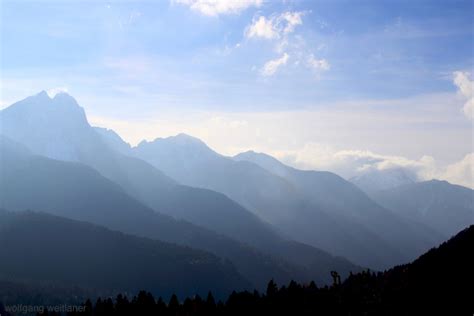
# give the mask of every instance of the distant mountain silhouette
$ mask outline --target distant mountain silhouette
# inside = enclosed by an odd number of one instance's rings
[[[377,249],[376,253],[380,253],[382,248],[386,261],[392,260],[391,265],[412,260],[419,254],[442,241],[444,236],[424,225],[402,217],[388,209],[381,207],[354,185],[333,173],[324,171],[300,170],[287,166],[269,155],[250,151],[234,156],[235,160],[252,162],[285,179],[297,188],[317,209],[331,215],[336,222],[346,232],[352,233],[353,240],[360,240],[362,235],[369,239],[371,233],[386,242],[389,246],[377,245],[375,240],[363,239],[362,244],[366,246],[371,244],[375,247],[386,247]],[[316,212],[307,216],[313,216],[315,222],[320,216]],[[396,257],[396,250],[400,250],[400,255]],[[393,250],[395,258],[389,256]],[[359,249],[351,246],[350,250]],[[352,255],[347,257],[353,259]]]
[[[245,243],[258,250],[313,271],[313,266],[327,266],[324,262],[338,262],[342,266],[350,266],[346,261],[330,256],[326,252],[346,257],[360,265],[381,269],[397,263],[407,262],[440,241],[443,236],[421,223],[403,217],[395,211],[381,207],[355,186],[336,175],[328,172],[302,171],[286,166],[269,156],[249,153],[232,158],[219,155],[199,140],[183,134],[173,137],[143,143],[132,149],[114,131],[91,127],[82,109],[71,96],[62,93],[51,99],[44,92],[16,103],[0,112],[1,133],[26,146],[32,153],[55,159],[84,164],[91,167],[123,189],[124,193],[149,209],[187,221],[234,241]],[[208,244],[204,247],[192,246],[211,251]]]
[[[24,212],[11,213],[0,210],[0,247],[3,257],[9,260],[0,260],[0,274],[14,280],[28,281],[34,284],[44,282],[73,285],[89,288],[127,292],[145,289],[154,293],[168,296],[174,293],[183,295],[206,294],[210,290],[220,296],[228,294],[235,288],[245,289],[251,286],[236,270],[231,264],[209,253],[158,241],[124,234],[87,223],[75,221],[42,213]]]
[[[209,148],[203,142],[188,135],[181,134],[177,136],[143,143],[132,149],[136,156],[150,163],[181,183],[192,186],[205,188],[224,193],[278,228],[290,237],[348,258],[359,264],[376,268],[384,268],[396,263],[406,262],[441,240],[435,233],[415,223],[409,223],[391,212],[380,207],[352,184],[334,174],[326,172],[305,172],[290,168],[278,162],[278,166],[259,165],[259,161],[249,161],[250,157],[239,156],[234,159],[220,155]],[[286,171],[278,173],[277,169]],[[402,229],[405,233],[399,234]]]
[[[393,172],[352,180],[364,189],[330,172],[302,171],[283,164],[273,157],[249,151],[229,158],[213,151],[201,140],[182,134],[132,147],[111,130],[91,127],[83,110],[72,97],[63,92],[51,98],[44,92],[16,103],[0,112],[0,208],[20,213],[0,212],[0,249],[5,249],[12,262],[0,262],[0,287],[4,284],[14,291],[30,282],[35,289],[45,288],[43,282],[53,282],[56,289],[69,284],[99,291],[137,291],[142,289],[189,296],[208,287],[222,294],[231,289],[262,289],[270,279],[283,284],[293,280],[307,282],[313,278],[319,284],[327,283],[331,275],[342,277],[361,268],[338,256],[343,256],[362,266],[383,269],[409,261],[471,223],[474,206],[472,190],[440,181],[413,183],[410,178],[392,169]],[[430,295],[440,301],[444,297],[431,292],[436,288],[435,271],[441,271],[439,280],[450,286],[459,286],[460,280],[448,280],[447,268],[463,273],[471,281],[473,272],[467,272],[465,263],[445,262],[449,255],[431,255],[440,249],[448,249],[456,261],[465,260],[462,250],[469,246],[464,241],[448,244],[461,246],[435,249],[412,264],[396,267],[384,273],[353,273],[341,286],[325,287],[318,292],[314,285],[299,287],[294,281],[281,290],[269,283],[270,294],[280,292],[283,298],[295,299],[294,293],[305,288],[309,294],[326,296],[328,304],[345,304],[344,300],[364,302],[364,306],[395,306],[399,299],[410,300],[418,292],[426,302]],[[265,306],[266,298],[248,292],[233,293],[226,304],[244,304],[248,298]],[[82,267],[73,264],[81,261],[76,253],[70,258],[40,258],[43,247],[45,254],[77,251],[86,258]],[[289,314],[291,311],[279,309],[274,295],[272,306],[279,312]],[[175,259],[175,269],[188,271],[178,275],[171,270]],[[124,260],[127,272],[122,275],[120,260]],[[86,270],[97,268],[91,276],[83,276]],[[164,270],[150,271],[161,264]],[[180,306],[176,296],[171,305]],[[22,212],[27,209],[46,213]],[[139,297],[149,299],[146,293]]]
[[[97,132],[107,145],[117,152],[128,155],[131,149],[131,145],[125,142],[124,142],[116,132],[110,129],[103,128],[99,127],[93,127],[93,129]]]
[[[52,100],[44,90],[41,93],[31,96],[4,109],[0,113],[1,133],[15,140],[28,146],[33,152],[55,159],[71,161],[80,161],[82,153],[78,149],[78,144],[92,147],[97,145],[92,140],[95,134],[89,130],[85,112],[72,97],[65,93],[59,93]]]
[[[157,213],[126,194],[121,187],[100,175],[97,171],[78,163],[58,161],[30,154],[26,148],[4,137],[0,137],[0,172],[2,176],[0,183],[0,206],[8,210],[21,211],[29,209],[46,212],[78,220],[86,221],[131,234],[175,243],[209,251],[221,257],[231,260],[236,266],[239,272],[258,287],[264,285],[269,278],[275,277],[283,280],[316,278],[322,282],[328,280],[327,272],[333,264],[341,267],[341,271],[358,270],[358,268],[345,260],[336,258],[308,247],[307,258],[298,253],[298,247],[289,248],[304,260],[308,261],[307,267],[290,264],[281,257],[265,255],[251,247],[220,234],[182,220],[178,221],[169,216]]]
[[[422,182],[409,184],[387,190],[376,192],[373,196],[376,201],[382,205],[404,216],[415,220],[430,226],[448,237],[454,234],[465,227],[470,224],[474,224],[474,190],[457,185],[450,184],[446,181],[431,180]]]
[[[149,164],[139,159],[125,155],[129,145],[122,141],[118,135],[110,130],[90,127],[82,110],[63,114],[68,116],[65,120],[81,127],[69,132],[59,117],[55,116],[45,118],[42,111],[49,113],[58,108],[80,108],[73,98],[66,94],[52,99],[41,93],[16,103],[1,112],[2,133],[26,146],[34,153],[68,161],[79,162],[95,169],[102,175],[121,186],[125,193],[158,212],[189,221],[255,247],[260,251],[299,266],[292,273],[299,278],[309,277],[319,279],[323,276],[327,279],[327,271],[334,265],[340,266],[342,271],[357,270],[356,266],[341,258],[336,258],[321,250],[283,238],[269,225],[265,223],[256,216],[222,194],[208,190],[182,186]],[[70,147],[75,155],[60,156],[62,146]],[[63,135],[67,135],[66,139],[49,138],[41,135]],[[169,241],[183,242],[178,234]],[[200,248],[204,246],[196,242],[191,243],[193,247]],[[206,244],[204,249],[216,252],[210,248],[211,244]],[[54,156],[48,149],[52,147],[56,149]],[[266,280],[262,274],[261,280]]]
[[[358,176],[353,177],[349,181],[353,183],[365,192],[370,196],[380,191],[384,190],[388,190],[402,185],[411,184],[416,182],[416,176],[412,174],[408,171],[404,169],[400,168],[390,168],[392,169],[378,170],[371,170],[364,173]]]
[[[361,264],[370,266],[382,264],[374,261],[378,258],[370,258],[371,262],[365,261],[374,250],[367,250],[361,243],[357,244],[357,238],[349,238],[350,231],[340,228],[339,224],[328,214],[321,212],[307,203],[301,193],[290,183],[253,163],[247,162],[238,162],[218,154],[210,149],[203,142],[188,135],[180,135],[163,139],[157,139],[152,142],[143,142],[133,149],[136,156],[149,162],[181,183],[193,186],[206,188],[222,192],[246,207],[262,218],[279,228],[283,232],[291,237],[341,255],[342,254]],[[316,222],[307,216],[312,212],[318,213]],[[371,234],[370,238],[362,239],[378,242],[377,236]],[[389,250],[389,245],[379,242]],[[355,256],[351,256],[351,250]]]

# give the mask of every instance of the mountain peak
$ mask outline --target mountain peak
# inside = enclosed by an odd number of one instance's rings
[[[181,133],[177,135],[164,138],[157,138],[151,142],[145,141],[140,142],[137,146],[133,148],[133,151],[143,159],[144,156],[151,160],[156,162],[157,165],[162,165],[166,162],[173,163],[178,159],[183,161],[183,163],[188,160],[195,161],[200,161],[214,158],[220,156],[220,155],[207,146],[204,142],[197,138],[186,134]]]
[[[60,91],[52,95],[45,90],[43,90],[38,93],[18,102],[21,102],[25,100],[35,101],[37,103],[53,102],[57,103],[60,102],[66,104],[72,104],[76,106],[79,106],[75,98],[70,95],[66,92],[64,91]]]
[[[145,146],[150,145],[156,145],[154,146],[161,145],[165,144],[169,146],[177,146],[183,148],[195,149],[199,149],[202,151],[209,151],[213,152],[213,150],[206,145],[203,141],[197,138],[184,133],[180,133],[176,135],[163,138],[157,138],[150,142],[143,140],[137,147]]]
[[[44,89],[38,93],[16,102],[11,105],[3,110],[3,111],[7,112],[12,111],[19,111],[22,109],[24,109],[20,111],[44,111],[56,110],[60,108],[80,109],[80,113],[84,110],[80,107],[75,98],[65,92],[58,92],[52,99],[50,96]]]
[[[87,120],[84,109],[80,106],[74,98],[66,93],[58,93],[54,98],[50,98],[46,91],[41,91],[40,93],[26,98],[11,105],[0,112],[0,117],[2,125],[2,133],[13,140],[26,145],[32,152],[56,159],[72,161],[77,160],[77,151],[73,144],[81,142],[89,136],[83,136],[90,134],[90,126]]]
[[[239,160],[246,160],[243,158],[252,158],[267,159],[273,161],[278,161],[277,159],[267,154],[261,152],[257,152],[253,150],[249,150],[238,154],[233,157],[237,159],[242,158]]]
[[[236,155],[235,156],[235,157],[240,156],[256,156],[260,154],[261,153],[256,152],[253,150],[249,150],[244,152],[243,152]]]
[[[14,107],[17,104],[22,103],[20,104],[29,103],[39,104],[44,103],[48,103],[52,100],[48,94],[45,90],[43,90],[38,93],[27,97],[24,99],[14,103],[8,107],[6,109]]]
[[[273,173],[279,176],[284,177],[288,174],[288,167],[281,162],[277,159],[270,155],[264,153],[258,152],[252,151],[254,150],[250,150],[245,152],[237,154],[232,158],[236,161],[245,161],[253,163],[258,165],[264,169]]]
[[[448,181],[444,180],[435,179],[431,179],[431,180],[424,181],[427,183],[436,183],[451,184]]]
[[[243,161],[241,160],[252,162],[261,165],[266,165],[267,167],[274,166],[271,169],[278,167],[278,168],[283,166],[283,164],[277,159],[270,155],[252,150],[248,150],[248,151],[240,153],[234,156],[233,159],[239,161]]]
[[[445,180],[437,179],[432,179],[426,181],[420,182],[421,184],[430,186],[434,188],[445,188],[450,187],[457,186],[459,185],[453,184]],[[463,188],[465,188],[464,186]]]
[[[178,144],[183,145],[198,144],[202,145],[207,146],[203,141],[197,138],[187,134],[183,133],[179,133],[179,134],[173,136],[163,137],[158,137],[151,141],[143,140],[136,146],[138,147],[142,145],[153,144],[162,143],[162,142]]]
[[[35,95],[31,97],[41,98],[44,98],[51,99],[47,92],[44,90],[41,91]]]
[[[392,168],[380,170],[376,169],[367,171],[360,175],[354,177],[348,180],[370,195],[372,195],[378,191],[392,189],[399,186],[416,183],[418,179],[414,173],[406,169],[400,168]]]
[[[178,142],[182,144],[198,144],[207,146],[203,141],[197,138],[187,134],[183,133],[176,134],[178,135],[168,137],[165,139],[172,141]]]
[[[70,95],[66,92],[60,91],[62,92],[58,92],[52,99],[53,101],[62,102],[74,103],[75,105],[79,106],[75,98]]]

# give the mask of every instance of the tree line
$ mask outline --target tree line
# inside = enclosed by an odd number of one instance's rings
[[[266,291],[261,293],[257,290],[251,291],[232,292],[226,300],[216,300],[210,291],[205,298],[198,295],[180,300],[176,295],[172,295],[170,299],[165,301],[162,297],[155,298],[150,292],[142,291],[130,298],[121,294],[114,298],[98,298],[94,303],[89,300],[83,303],[84,311],[80,313],[76,312],[68,313],[67,316],[96,316],[111,315],[115,316],[136,315],[180,316],[255,315],[339,315],[343,316],[370,315],[472,315],[474,308],[471,302],[465,301],[447,288],[437,288],[445,296],[445,300],[437,300],[431,295],[432,291],[421,292],[417,295],[405,287],[410,281],[404,281],[400,283],[389,280],[397,273],[402,273],[406,267],[399,266],[400,272],[373,272],[369,270],[350,275],[344,282],[340,283],[337,273],[333,274],[334,282],[331,286],[318,287],[314,282],[302,285],[292,280],[288,285],[278,286],[272,279],[268,284]],[[40,315],[59,315],[53,312],[46,312]]]

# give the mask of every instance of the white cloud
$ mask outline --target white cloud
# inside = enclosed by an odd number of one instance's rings
[[[441,173],[440,178],[448,181],[454,183],[473,188],[474,190],[474,152],[466,155],[463,159],[455,163],[448,165],[446,169]]]
[[[272,76],[277,71],[279,67],[286,64],[289,58],[289,54],[285,53],[280,58],[274,59],[269,61],[265,63],[260,73],[264,76]]]
[[[263,0],[173,0],[173,2],[189,6],[193,10],[197,11],[204,15],[211,16],[217,16],[221,14],[237,14],[246,9],[252,7],[259,7],[263,4]]]
[[[350,178],[359,175],[372,171],[377,170],[402,169],[413,175],[420,181],[435,179],[446,180],[452,183],[469,187],[474,189],[474,153],[467,154],[464,158],[445,167],[440,167],[434,157],[426,155],[416,159],[411,159],[401,156],[384,155],[365,150],[336,150],[332,147],[328,145],[316,143],[308,143],[300,149],[287,152],[276,152],[275,155],[279,157],[282,161],[298,168],[310,170],[325,170],[334,172],[346,178]]]
[[[296,26],[301,25],[303,24],[302,20],[302,16],[305,12],[284,12],[280,17],[280,19],[286,21],[286,25],[283,29],[283,33],[287,34],[293,32]]]
[[[330,65],[328,61],[325,59],[317,59],[313,54],[309,54],[311,55],[308,57],[307,63],[309,67],[317,71],[323,70],[321,71],[326,71],[330,69]]]
[[[408,170],[415,174],[420,178],[431,178],[436,168],[434,158],[430,156],[423,156],[419,159],[415,160],[400,156],[383,155],[367,150],[356,150],[352,149],[338,150],[328,144],[314,143],[311,142],[304,145],[302,148],[287,152],[282,152],[276,153],[282,160],[298,168],[307,169],[326,170],[335,172],[346,178],[350,178],[373,170],[384,170],[396,168],[403,168]]]
[[[279,39],[282,38],[286,35],[291,33],[295,31],[296,26],[303,24],[302,17],[305,12],[298,11],[292,12],[289,11],[281,13],[280,15],[274,15],[267,18],[263,15],[253,19],[252,24],[247,27],[245,31],[245,36],[249,38]]]
[[[466,117],[467,117],[472,120],[474,120],[474,98],[470,98],[464,105],[463,107],[463,111]]]
[[[454,82],[459,89],[459,92],[463,94],[466,97],[472,97],[474,92],[474,83],[473,81],[469,79],[470,75],[470,73],[466,72],[457,71],[455,72],[454,73]]]
[[[453,73],[454,77],[453,79],[454,83],[458,88],[459,93],[465,98],[467,99],[463,107],[463,112],[466,117],[474,121],[474,81],[470,79],[470,72],[465,72],[457,71]]]
[[[278,31],[274,28],[273,21],[261,15],[258,19],[254,20],[252,24],[246,29],[245,34],[246,38],[257,38],[259,37],[267,39],[272,39],[280,37]]]
[[[244,33],[245,37],[249,39],[263,39],[275,41],[274,50],[279,54],[284,53],[292,54],[295,66],[303,66],[316,71],[326,71],[330,69],[330,63],[325,58],[316,58],[306,47],[306,43],[303,37],[299,34],[293,34],[297,26],[303,25],[303,21],[302,17],[308,12],[304,11],[287,11],[280,14],[275,14],[268,17],[262,16],[255,17],[250,25],[246,29]],[[264,66],[261,74],[265,76],[273,75],[280,64],[276,62],[280,61],[286,64],[286,59],[281,59],[268,61]]]

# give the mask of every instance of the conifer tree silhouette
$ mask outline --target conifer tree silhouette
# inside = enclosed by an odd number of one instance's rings
[[[267,286],[266,294],[268,297],[272,297],[273,296],[278,292],[278,288],[276,284],[273,279],[271,279]]]

